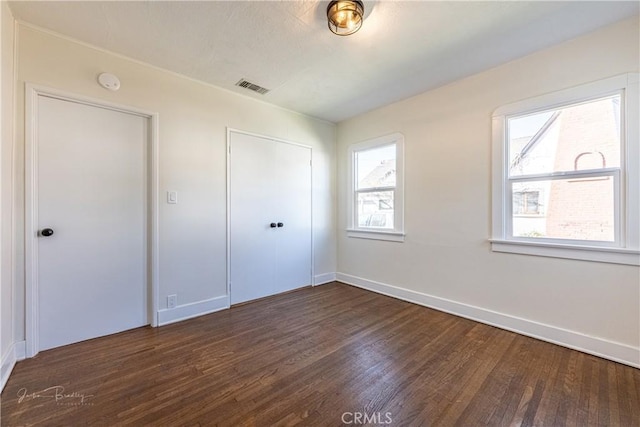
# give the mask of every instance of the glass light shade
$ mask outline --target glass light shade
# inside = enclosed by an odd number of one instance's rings
[[[328,26],[331,31],[335,34],[343,36],[352,34],[359,30],[362,25],[364,12],[363,2],[356,0],[339,0],[337,1],[331,1],[327,9]]]

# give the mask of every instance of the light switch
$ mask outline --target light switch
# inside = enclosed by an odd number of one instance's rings
[[[167,194],[167,203],[172,204],[177,204],[178,200],[177,191],[168,191]]]

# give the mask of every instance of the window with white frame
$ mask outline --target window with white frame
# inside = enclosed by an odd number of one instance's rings
[[[398,133],[350,145],[349,150],[350,167],[349,171],[350,179],[348,236],[352,237],[369,238],[381,240],[403,241],[404,237],[403,220],[403,193],[404,137]]]
[[[493,226],[492,249],[496,251],[636,265],[640,264],[639,240],[640,152],[638,114],[639,95],[638,74],[628,74],[500,107],[493,116]]]

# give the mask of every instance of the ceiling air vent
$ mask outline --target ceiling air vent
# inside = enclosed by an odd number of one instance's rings
[[[265,94],[269,92],[269,89],[267,89],[256,84],[250,82],[244,79],[240,79],[236,84],[236,85],[264,95]]]

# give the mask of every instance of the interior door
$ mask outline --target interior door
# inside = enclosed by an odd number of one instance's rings
[[[40,95],[38,99],[37,168],[38,263],[39,349],[43,350],[113,333],[147,324],[147,204],[146,177],[147,119],[136,115]]]
[[[311,148],[271,140],[267,138],[230,131],[229,210],[230,254],[230,295],[231,305],[311,285]]]
[[[275,155],[274,188],[275,192],[272,199],[274,203],[278,226],[276,236],[276,264],[275,280],[277,284],[276,293],[287,291],[311,284],[311,205],[311,150],[305,147],[283,143],[273,142]]]

